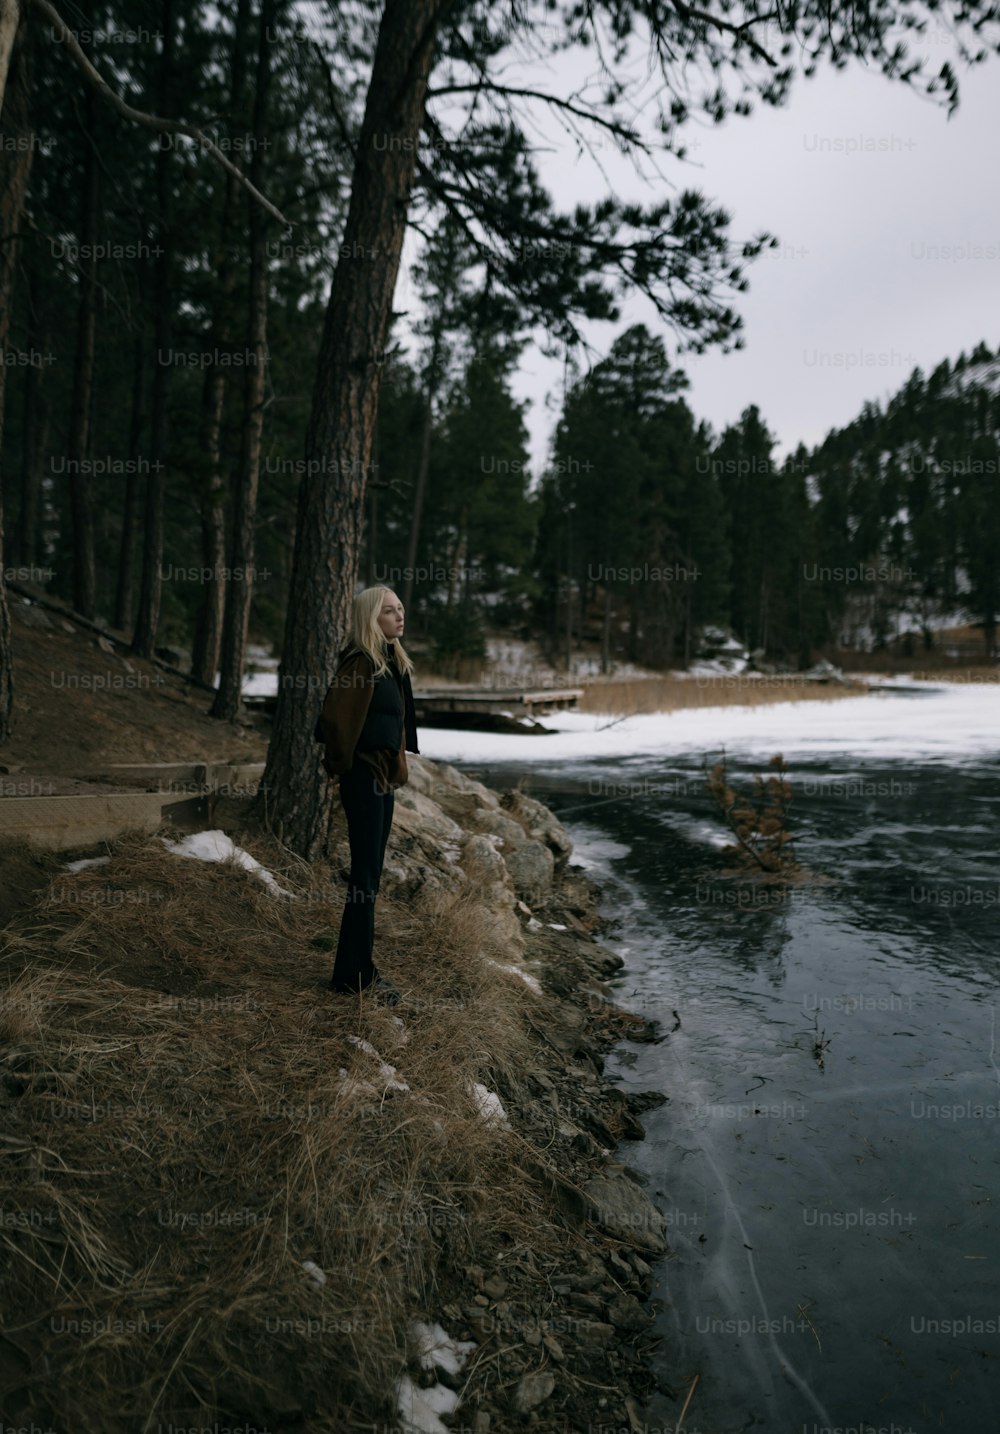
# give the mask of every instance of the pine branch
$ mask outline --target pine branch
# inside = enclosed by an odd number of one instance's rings
[[[199,127],[180,121],[172,120],[135,109],[117,95],[90,61],[73,34],[49,0],[29,0],[30,4],[47,19],[55,35],[65,46],[89,85],[121,116],[131,122],[160,133],[182,134],[197,141],[200,148],[206,151],[275,219],[290,230],[292,226],[282,213],[264,196]]]

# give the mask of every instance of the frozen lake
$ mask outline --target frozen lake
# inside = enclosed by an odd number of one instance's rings
[[[695,1374],[701,1377],[684,1425],[689,1434],[755,1429],[803,1434],[844,1430],[993,1432],[1000,1427],[1000,1314],[996,1202],[1000,1201],[1000,1066],[996,1031],[1000,687],[927,689],[832,702],[694,711],[617,722],[576,713],[545,720],[559,732],[547,737],[423,731],[421,749],[503,786],[518,781],[561,815],[616,924],[608,943],[627,960],[615,999],[661,1021],[666,1038],[656,1046],[621,1046],[607,1067],[626,1086],[664,1090],[670,1101],[645,1116],[647,1138],[620,1151],[639,1170],[666,1217],[673,1256],[659,1268],[659,1374],[680,1396],[656,1405],[650,1430],[669,1431]],[[734,883],[722,875],[725,833],[705,789],[702,765],[724,746],[738,786],[780,750],[791,768],[791,819],[799,862],[828,881],[780,890]]]

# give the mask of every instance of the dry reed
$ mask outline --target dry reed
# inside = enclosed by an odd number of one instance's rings
[[[684,677],[669,675],[642,679],[609,679],[588,683],[577,710],[619,716],[721,706],[756,706],[788,701],[827,700],[864,695],[868,688],[862,683],[823,683],[790,675],[760,675],[754,678],[735,675]]]
[[[430,897],[414,910],[379,901],[379,946],[398,955],[380,963],[407,995],[396,1010],[324,990],[331,958],[309,941],[339,923],[342,885],[328,866],[306,867],[264,836],[240,839],[299,899],[275,898],[251,873],[169,855],[156,837],[131,836],[115,844],[110,864],[73,875],[59,871],[34,906],[0,936],[0,1101],[7,1133],[0,1138],[0,1351],[0,1400],[9,1423],[46,1419],[57,1429],[96,1428],[115,1434],[225,1421],[259,1429],[361,1430],[378,1417],[397,1423],[391,1392],[407,1358],[403,1332],[412,1318],[436,1318],[454,1271],[529,1237],[536,1250],[553,1216],[518,1166],[519,1136],[482,1119],[468,1090],[474,1080],[517,1101],[530,1057],[525,1017],[539,998],[481,958],[498,955],[485,912],[472,899]],[[368,1042],[410,1088],[403,1092],[352,1036]],[[308,1260],[325,1273],[322,1285],[302,1267]]]

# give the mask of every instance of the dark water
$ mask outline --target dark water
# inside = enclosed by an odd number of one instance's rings
[[[671,1431],[695,1374],[700,1378],[683,1426],[691,1434],[754,1429],[800,1434],[852,1431],[994,1434],[1000,1429],[1000,1055],[996,1008],[1000,871],[997,849],[1000,773],[995,765],[894,764],[864,760],[792,767],[792,823],[800,863],[829,880],[778,892],[734,883],[721,875],[723,832],[697,765],[643,760],[474,768],[484,780],[507,786],[517,779],[564,820],[616,926],[607,944],[624,954],[627,970],[615,984],[618,1003],[660,1020],[667,1036],[656,1046],[625,1045],[609,1059],[608,1070],[628,1088],[663,1090],[669,1102],[646,1115],[647,1140],[621,1147],[621,1157],[643,1172],[667,1223],[672,1255],[658,1270],[658,1372],[679,1398],[662,1397],[649,1417],[648,1434]]]

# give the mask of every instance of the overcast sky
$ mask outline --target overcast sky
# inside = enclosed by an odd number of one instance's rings
[[[587,338],[603,358],[617,334],[639,320],[664,337],[671,359],[681,364],[692,382],[687,402],[718,431],[755,402],[777,439],[778,458],[801,441],[810,445],[854,417],[866,399],[882,400],[898,389],[916,364],[926,371],[985,340],[995,350],[1000,312],[1000,173],[995,142],[1000,129],[1000,55],[967,69],[957,59],[953,41],[938,29],[922,41],[929,75],[950,59],[960,79],[960,106],[949,120],[944,104],[853,60],[843,72],[824,64],[810,80],[796,75],[789,102],[780,109],[757,105],[751,117],[730,117],[719,127],[693,120],[685,129],[689,160],[660,159],[660,169],[677,188],[696,188],[731,214],[730,237],[740,243],[767,229],[782,245],[745,264],[750,288],[730,301],[744,319],[744,350],[677,356],[675,338],[646,300],[628,300],[619,323],[586,325]],[[662,180],[647,185],[607,143],[597,153],[607,176],[550,120],[538,137],[540,174],[561,209],[608,193],[608,178],[619,197],[652,202],[666,194]],[[562,392],[562,363],[528,348],[514,389],[527,408],[533,471],[537,479],[546,458]],[[518,83],[535,83],[566,97],[593,66],[587,56],[566,55],[529,75],[519,70]],[[406,309],[415,299],[404,271],[394,306]]]

